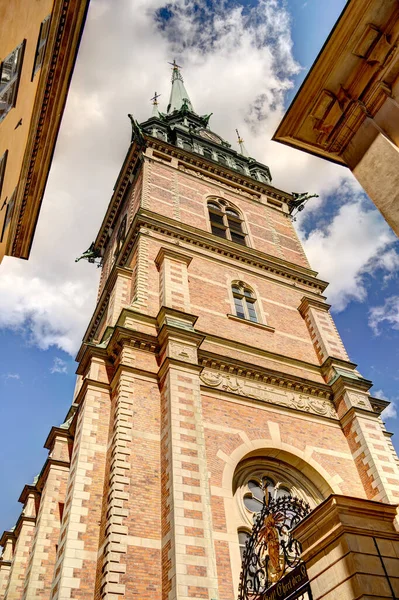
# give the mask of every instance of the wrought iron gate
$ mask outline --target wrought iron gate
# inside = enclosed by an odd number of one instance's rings
[[[255,518],[251,535],[247,541],[243,558],[239,592],[239,600],[313,600],[309,584],[305,565],[301,559],[301,545],[293,536],[292,530],[310,511],[310,506],[302,500],[291,496],[286,496],[271,500],[264,484],[265,495],[262,509]]]

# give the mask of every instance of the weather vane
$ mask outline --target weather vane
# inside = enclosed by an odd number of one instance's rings
[[[157,100],[161,95],[162,94],[157,94],[156,90],[152,99],[151,97],[151,101],[153,101],[153,104],[156,105],[158,104]]]
[[[238,143],[240,144],[243,143],[243,139],[241,137],[237,128],[235,129],[237,130],[235,130],[237,134],[238,139]]]
[[[172,62],[168,62],[168,64],[172,65],[173,69],[181,69],[182,67],[177,64],[175,59],[174,59],[172,64]]]

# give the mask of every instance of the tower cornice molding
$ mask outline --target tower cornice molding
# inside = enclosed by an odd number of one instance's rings
[[[210,177],[216,180],[225,180],[243,189],[258,193],[259,195],[265,194],[286,203],[294,199],[292,194],[279,189],[264,182],[259,181],[215,162],[209,161],[199,153],[189,152],[178,147],[153,137],[145,133],[145,138],[149,147],[164,154],[168,157],[177,159],[189,166],[195,167],[199,169]],[[180,165],[184,168],[184,164]]]
[[[100,251],[105,247],[108,233],[113,224],[118,212],[125,193],[132,180],[133,173],[143,157],[143,151],[148,147],[162,153],[167,157],[182,161],[178,168],[183,172],[187,166],[199,169],[198,176],[204,176],[220,185],[228,185],[233,191],[246,193],[246,197],[258,202],[262,194],[286,204],[293,200],[293,195],[289,193],[239,173],[227,167],[208,160],[199,154],[184,151],[184,150],[146,134],[142,137],[146,144],[142,147],[136,140],[132,141],[127,153],[121,170],[119,174],[104,218],[95,241],[95,248]],[[195,171],[190,170],[190,175],[196,175]],[[253,197],[253,193],[257,194],[259,198]],[[153,160],[147,156],[145,160]]]
[[[277,388],[289,390],[311,395],[321,399],[331,400],[333,395],[330,386],[305,379],[297,376],[289,375],[279,370],[273,370],[269,368],[264,368],[235,359],[199,350],[199,357],[198,362],[202,367],[237,377],[263,384],[273,385]]]
[[[90,342],[94,339],[95,333],[108,304],[112,289],[118,274],[131,274],[132,270],[125,266],[138,241],[140,235],[150,235],[154,232],[191,245],[196,249],[208,250],[218,257],[222,256],[259,269],[268,273],[277,283],[285,285],[301,285],[310,288],[307,293],[317,294],[321,299],[314,299],[324,305],[322,294],[328,285],[325,281],[317,278],[317,272],[284,260],[229,241],[225,242],[209,233],[167,217],[161,216],[147,209],[139,209],[131,225],[120,253],[109,275],[83,338],[85,342]],[[189,248],[182,247],[173,251],[182,252],[188,257]]]
[[[135,217],[129,233],[117,261],[119,266],[123,266],[127,261],[141,227],[148,229],[185,242],[200,248],[209,250],[216,253],[257,267],[269,272],[318,290],[322,294],[329,283],[317,278],[317,272],[251,248],[227,240],[225,241],[205,231],[165,216],[161,216],[147,209],[140,208]]]

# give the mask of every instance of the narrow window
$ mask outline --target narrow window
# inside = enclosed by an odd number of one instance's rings
[[[220,207],[217,203],[209,202],[208,205],[209,214],[212,232],[215,235],[222,238],[227,239],[227,228],[224,217],[224,214]]]
[[[44,58],[47,40],[50,27],[50,15],[43,20],[40,26],[39,34],[38,39],[35,56],[33,67],[31,80],[33,80],[36,73],[41,67],[44,61]]]
[[[250,536],[249,532],[245,530],[239,530],[238,533],[239,546],[240,550],[241,560],[243,560],[244,553],[246,545],[246,543]]]
[[[203,154],[205,158],[209,159],[213,159],[213,155],[211,150],[209,148],[205,147],[203,147]]]
[[[24,41],[8,55],[0,65],[0,122],[3,120],[11,108],[15,106],[17,96],[21,70],[25,43]]]
[[[1,196],[2,190],[5,174],[6,164],[7,162],[8,150],[6,150],[0,159],[0,198]]]
[[[235,311],[237,317],[251,321],[256,323],[258,320],[255,303],[256,303],[256,299],[252,291],[242,283],[232,284],[232,289],[234,301]]]
[[[228,225],[230,232],[231,240],[242,245],[246,245],[245,240],[245,235],[242,229],[242,222],[240,217],[238,213],[232,209],[226,208],[225,212],[226,214]]]
[[[2,242],[4,238],[4,235],[13,215],[16,193],[16,188],[13,193],[6,206],[6,215],[4,221],[3,226],[0,237],[0,242]]]
[[[232,208],[224,201],[212,200],[208,202],[208,208],[212,233],[215,235],[242,245],[246,245],[246,236],[243,230],[242,219],[239,214],[238,211]]]

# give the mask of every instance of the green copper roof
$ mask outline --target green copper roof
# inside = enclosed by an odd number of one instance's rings
[[[178,66],[175,61],[171,64],[173,65],[172,76],[172,86],[169,103],[167,109],[168,114],[172,113],[177,110],[184,108],[189,111],[195,112],[192,105],[187,92],[184,85],[183,79]]]

